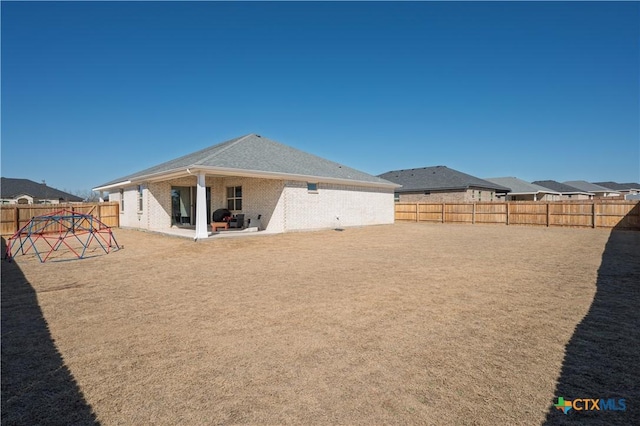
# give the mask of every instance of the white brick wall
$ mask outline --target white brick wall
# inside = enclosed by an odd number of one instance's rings
[[[280,180],[258,179],[254,178],[232,177],[226,177],[224,178],[214,178],[212,188],[212,212],[219,208],[227,208],[226,188],[233,186],[242,186],[243,195],[242,206],[242,210],[231,212],[236,215],[240,213],[245,215],[245,225],[249,219],[255,221],[260,214],[261,218],[262,229],[268,229],[271,231],[280,232],[284,231],[282,216],[283,213],[280,204],[284,186],[284,181]]]
[[[149,210],[148,206],[149,194],[149,188],[143,183],[143,210],[139,212],[138,193],[138,185],[128,187],[124,188],[123,199],[124,197],[124,211],[120,207],[120,226],[148,229],[149,227]],[[118,189],[109,193],[109,201],[118,201],[122,207],[122,200]]]
[[[154,182],[148,184],[148,191],[145,192],[145,207],[148,214],[148,229],[165,229],[171,227],[171,216],[172,212],[171,195],[171,183],[167,182]]]
[[[261,214],[262,229],[278,232],[312,229],[334,228],[340,226],[353,226],[394,223],[393,190],[341,185],[334,185],[319,183],[317,193],[309,193],[306,182],[234,177],[211,177],[206,177],[206,185],[211,188],[211,213],[219,208],[227,208],[226,188],[230,186],[243,186],[243,203],[242,210],[232,212],[245,214],[245,225],[248,219],[254,220]],[[138,185],[125,188],[124,194],[125,210],[119,214],[121,226],[149,229],[166,229],[171,227],[171,186],[196,187],[196,176],[161,182],[154,182],[143,185],[143,212],[138,212]],[[110,192],[110,201],[121,201],[119,191]],[[212,220],[209,216],[207,223]]]
[[[284,231],[313,229],[334,228],[340,226],[355,226],[381,224],[389,224],[394,222],[394,203],[393,190],[353,186],[327,184],[319,183],[317,193],[308,191],[306,182],[287,181],[285,189],[284,206],[285,215],[284,220]]]

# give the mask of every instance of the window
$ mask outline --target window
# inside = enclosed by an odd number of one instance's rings
[[[394,202],[400,202],[400,194],[398,193],[394,193]]]
[[[307,186],[308,192],[313,193],[317,193],[318,191],[318,185],[317,183],[313,183],[307,182]]]
[[[124,190],[122,189],[119,190],[120,198],[120,211],[123,212],[124,212]]]
[[[143,187],[142,185],[138,185],[138,212],[142,212],[143,210]]]
[[[227,209],[233,211],[242,210],[242,186],[236,186],[232,187],[227,187]]]

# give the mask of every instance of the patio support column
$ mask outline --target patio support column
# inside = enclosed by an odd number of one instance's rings
[[[205,175],[202,171],[197,174],[196,220],[196,230],[194,240],[208,238],[207,225],[207,216],[206,193]]]

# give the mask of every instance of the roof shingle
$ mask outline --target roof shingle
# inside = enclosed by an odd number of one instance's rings
[[[548,188],[542,186],[527,182],[523,180],[513,177],[500,177],[496,178],[486,178],[485,180],[507,187],[511,189],[511,195],[520,194],[531,194],[544,193],[559,194],[559,193]]]
[[[640,184],[636,183],[620,183],[609,181],[605,182],[594,182],[594,184],[599,185],[612,190],[619,191],[623,191],[635,189],[637,190],[640,189]]]
[[[392,186],[392,183],[360,171],[302,151],[294,148],[255,134],[250,134],[227,141],[111,181],[101,185],[103,187],[165,173],[199,167],[213,171],[218,168],[223,170],[234,169],[241,171],[248,171],[336,179]]]
[[[472,176],[444,166],[434,166],[421,168],[391,171],[379,175],[379,177],[403,186],[395,191],[398,192],[410,192],[430,190],[464,190],[472,188],[481,189],[486,189],[498,192],[510,192],[509,188],[501,185]]]
[[[562,182],[566,185],[574,187],[583,191],[594,192],[610,192],[615,191],[609,188],[582,180],[577,180],[575,181],[570,181]]]
[[[539,181],[535,181],[531,183],[542,186],[558,192],[564,194],[574,194],[578,193],[585,194],[590,194],[589,192],[581,190],[572,186],[568,185],[552,180],[543,180]]]
[[[82,198],[48,186],[43,183],[38,183],[28,179],[14,178],[8,178],[2,177],[0,187],[1,197],[9,199],[22,195],[28,195],[36,199],[59,200],[77,202],[81,202]]]

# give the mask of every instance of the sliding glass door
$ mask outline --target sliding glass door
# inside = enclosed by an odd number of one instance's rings
[[[190,187],[171,187],[172,207],[172,225],[190,225],[192,216],[191,189]]]
[[[171,187],[172,209],[172,225],[195,225],[195,215],[197,199],[197,189],[195,186],[191,187],[181,186]],[[207,218],[206,222],[209,223],[211,215],[211,191],[209,187],[206,188]]]

